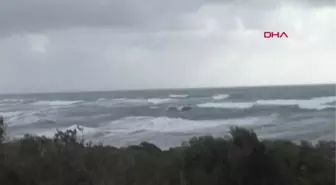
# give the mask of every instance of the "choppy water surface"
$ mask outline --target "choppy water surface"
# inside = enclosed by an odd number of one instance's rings
[[[0,95],[0,115],[4,116],[7,123],[9,136],[20,137],[27,133],[50,136],[55,134],[56,128],[62,130],[74,128],[78,125],[84,128],[84,135],[88,139],[118,146],[138,143],[142,141],[152,142],[163,148],[178,145],[183,141],[193,136],[209,134],[216,136],[222,136],[227,133],[229,127],[234,125],[252,128],[263,138],[283,138],[295,141],[306,139],[312,141],[335,138],[335,106],[336,102],[335,85],[323,85],[319,86],[256,87],[244,88],[206,89],[159,90],[143,91],[93,92],[67,93],[56,93],[13,95]],[[188,107],[192,110],[182,111],[183,107]]]

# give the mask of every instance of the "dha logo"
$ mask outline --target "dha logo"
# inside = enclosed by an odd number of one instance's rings
[[[273,38],[275,36],[278,38],[283,38],[284,37],[288,38],[288,36],[286,32],[281,32],[283,33],[277,32],[264,32],[264,38]]]

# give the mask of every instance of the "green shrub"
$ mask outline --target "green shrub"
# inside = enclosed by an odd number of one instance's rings
[[[5,138],[5,125],[3,117],[0,116],[0,144],[3,143],[3,142]]]
[[[153,144],[146,142],[140,144],[122,148],[118,148],[85,142],[82,138],[78,136],[76,130],[69,130],[64,132],[58,131],[53,138],[26,135],[21,139],[4,143],[5,125],[0,118],[0,131],[2,159],[0,165],[0,184],[9,185],[211,185],[335,185],[335,141],[321,141],[315,146],[305,141],[299,144],[281,140],[265,140],[261,141],[253,131],[237,127],[231,128],[230,137],[216,138],[211,136],[195,137],[180,146],[164,151]]]

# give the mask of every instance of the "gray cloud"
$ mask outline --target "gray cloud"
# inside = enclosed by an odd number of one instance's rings
[[[144,1],[136,0],[125,0],[121,1],[109,0],[100,0],[96,1],[86,0],[61,0],[57,1],[49,0],[20,0],[16,1],[6,0],[0,2],[0,30],[7,33],[39,31],[47,29],[59,29],[77,27],[102,27],[132,29],[136,28],[149,29],[159,28],[163,29],[167,26],[180,26],[178,17],[182,14],[197,10],[201,4],[198,0],[185,0],[181,1],[177,0],[168,1],[158,0],[148,0]]]
[[[298,0],[284,1],[280,5],[273,1],[263,2],[259,1],[171,0],[173,1],[153,0],[142,1],[136,0],[113,1],[109,0],[90,1],[86,0],[57,0],[0,1],[0,92],[20,92],[121,89],[214,86],[253,85],[297,83],[321,83],[330,82],[334,79],[335,37],[335,6],[327,1],[322,1],[318,4],[313,4],[308,1],[303,2]],[[262,38],[264,30],[277,31],[286,31],[291,39],[275,40],[266,40]]]
[[[277,1],[255,0],[172,0],[168,1],[160,0],[125,0],[121,1],[111,0],[99,0],[95,1],[87,0],[15,0],[2,0],[0,3],[0,34],[7,34],[33,32],[56,29],[61,29],[77,27],[95,27],[119,29],[123,31],[128,31],[143,30],[147,31],[152,30],[177,29],[188,29],[189,26],[183,16],[198,11],[202,6],[214,3],[227,4],[234,6],[247,6],[251,8],[253,6],[259,8],[265,7],[269,8],[284,4],[293,3],[315,7],[324,6],[334,6],[336,1],[330,0],[323,0],[319,1],[309,0],[288,0],[279,2]]]
[[[267,5],[286,4],[291,3],[295,4],[299,4],[301,5],[314,7],[335,6],[335,1],[333,0],[322,0],[318,1],[314,0],[286,0],[278,1],[260,0],[207,0],[207,2],[216,3],[230,3],[238,5],[247,5],[252,6],[250,5],[261,6]]]

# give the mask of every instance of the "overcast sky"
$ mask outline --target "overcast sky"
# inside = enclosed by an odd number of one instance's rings
[[[0,0],[0,93],[94,90],[132,89],[186,87],[265,85],[288,84],[335,83],[336,49],[335,0],[329,0],[267,0],[113,0]],[[287,32],[289,39],[263,39],[263,31]]]

